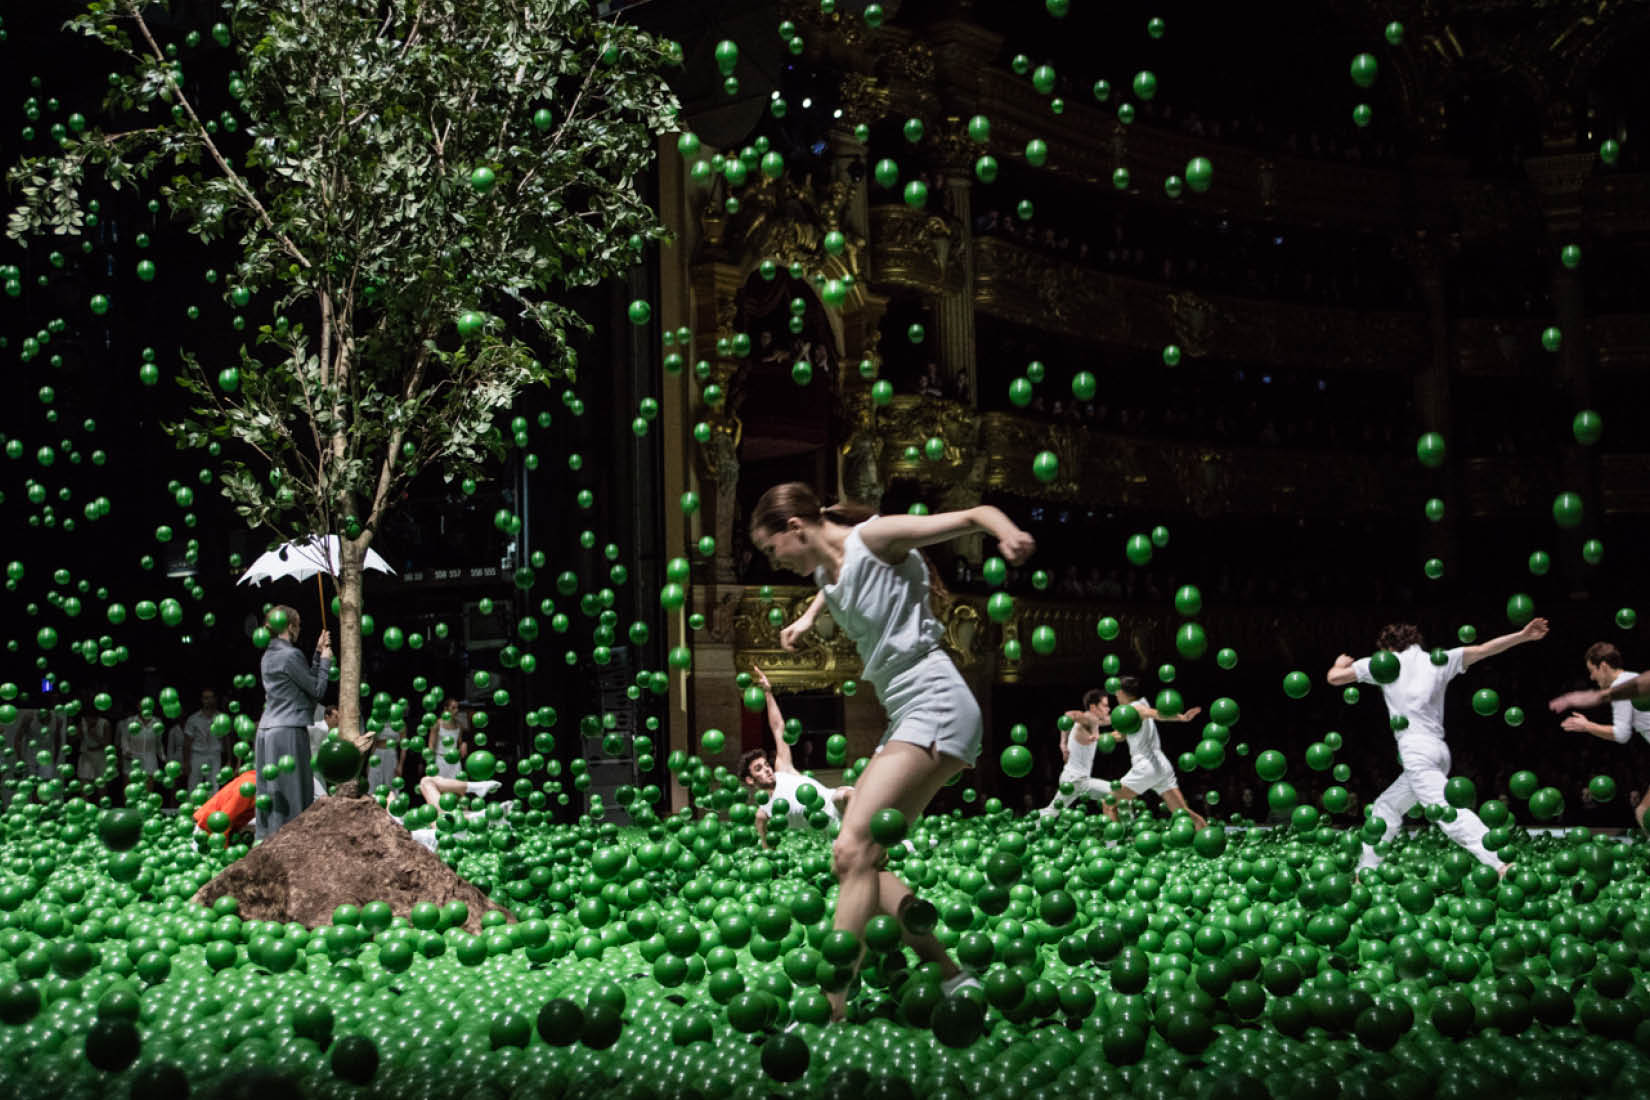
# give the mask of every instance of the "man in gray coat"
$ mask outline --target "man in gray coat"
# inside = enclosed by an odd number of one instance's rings
[[[266,625],[273,636],[262,657],[260,671],[266,703],[257,727],[255,746],[256,790],[255,839],[262,842],[308,807],[314,798],[308,728],[316,707],[326,692],[332,655],[329,631],[322,629],[313,659],[306,662],[296,644],[300,631],[300,617],[293,608],[278,604],[270,610]],[[282,756],[292,756],[297,766],[290,772],[266,777],[266,771],[274,771]]]

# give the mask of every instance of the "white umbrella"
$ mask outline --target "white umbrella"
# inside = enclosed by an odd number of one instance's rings
[[[266,581],[284,578],[305,580],[313,576],[317,581],[318,594],[322,592],[320,578],[323,573],[336,579],[340,552],[339,538],[335,535],[312,535],[305,538],[291,541],[261,555],[241,577],[236,584],[251,583],[257,585]],[[394,571],[376,551],[367,548],[362,567],[394,575]],[[325,600],[321,593],[322,614],[325,619]]]

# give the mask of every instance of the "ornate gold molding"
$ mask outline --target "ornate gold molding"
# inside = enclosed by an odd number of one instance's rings
[[[903,205],[882,205],[870,208],[872,262],[877,284],[885,286],[904,286],[935,294],[962,289],[966,283],[963,229],[955,220],[932,212],[915,210]]]

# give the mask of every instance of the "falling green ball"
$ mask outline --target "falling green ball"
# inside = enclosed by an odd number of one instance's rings
[[[1040,625],[1033,630],[1031,641],[1033,650],[1041,656],[1047,656],[1052,654],[1056,647],[1056,631],[1049,625]]]
[[[1571,425],[1574,437],[1578,443],[1584,446],[1590,446],[1599,442],[1602,436],[1603,426],[1602,417],[1596,411],[1588,409],[1576,413]]]
[[[1023,745],[1011,745],[1003,750],[1000,759],[1000,765],[1004,774],[1012,778],[1022,778],[1029,774],[1032,769],[1034,762],[1031,752]]]
[[[474,169],[470,176],[470,185],[477,193],[484,194],[490,192],[496,181],[496,175],[490,167],[483,165]]]
[[[1615,781],[1610,777],[1603,775],[1597,775],[1591,779],[1588,785],[1589,791],[1596,802],[1606,803],[1614,800],[1617,790]]]
[[[987,601],[987,610],[988,616],[994,622],[1000,624],[1007,622],[1013,616],[1014,604],[1012,596],[1008,593],[999,591],[992,594]]]
[[[1120,625],[1117,619],[1107,616],[1099,619],[1096,624],[1096,632],[1099,638],[1109,641],[1114,639],[1120,634]]]
[[[1371,54],[1365,52],[1354,55],[1350,67],[1350,75],[1354,83],[1361,88],[1368,88],[1372,86],[1378,76],[1378,63],[1375,57]]]
[[[1428,558],[1424,563],[1423,568],[1424,575],[1430,580],[1440,580],[1445,574],[1445,564],[1440,558]]]
[[[1178,366],[1182,358],[1182,353],[1180,347],[1174,344],[1168,344],[1162,350],[1161,357],[1164,365],[1170,367]]]
[[[1309,693],[1311,686],[1310,677],[1303,671],[1295,670],[1286,675],[1283,682],[1283,690],[1286,696],[1297,700],[1303,698]]]
[[[1608,166],[1614,166],[1620,158],[1620,144],[1614,139],[1604,139],[1599,148],[1599,157]]]
[[[1125,555],[1130,562],[1137,566],[1143,567],[1151,561],[1153,554],[1151,540],[1145,534],[1134,534],[1129,537],[1125,546]]]
[[[1223,670],[1230,670],[1236,667],[1238,660],[1238,655],[1234,648],[1221,648],[1217,653],[1216,658],[1217,666]]]
[[[928,187],[922,180],[911,180],[906,184],[903,194],[903,198],[906,205],[914,209],[920,209],[927,205],[928,197]]]
[[[1552,512],[1555,523],[1561,528],[1572,529],[1580,525],[1583,519],[1584,509],[1582,498],[1574,492],[1563,492],[1556,496],[1552,506]]]
[[[1212,163],[1207,157],[1198,156],[1190,159],[1187,163],[1183,174],[1185,182],[1194,192],[1203,193],[1208,191],[1212,185],[1213,173]]]
[[[1597,566],[1602,562],[1604,554],[1604,547],[1602,541],[1596,538],[1587,540],[1582,546],[1582,556],[1587,565]]]
[[[1353,107],[1352,118],[1355,125],[1360,128],[1367,128],[1373,120],[1373,110],[1368,103],[1359,103]]]
[[[1636,612],[1632,607],[1622,607],[1615,613],[1614,620],[1619,629],[1630,630],[1635,628],[1637,619]]]
[[[1370,675],[1379,684],[1390,684],[1396,680],[1401,670],[1401,666],[1397,654],[1389,650],[1379,650],[1370,656]]]
[[[1427,432],[1420,437],[1417,443],[1417,456],[1422,465],[1432,468],[1440,467],[1445,460],[1446,448],[1444,437],[1439,432]]]
[[[1582,261],[1582,251],[1579,245],[1571,243],[1563,246],[1560,253],[1560,261],[1565,268],[1573,270],[1579,267]]]
[[[1054,452],[1045,450],[1038,453],[1034,458],[1032,469],[1037,480],[1045,484],[1052,483],[1059,475],[1059,464],[1058,459]]]
[[[1558,326],[1547,326],[1541,334],[1541,343],[1544,349],[1551,353],[1555,353],[1561,349],[1563,336],[1562,331]]]

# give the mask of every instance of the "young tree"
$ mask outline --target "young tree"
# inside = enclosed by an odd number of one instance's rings
[[[165,3],[95,0],[65,26],[127,56],[130,65],[110,78],[105,125],[67,134],[52,155],[20,160],[9,175],[22,200],[9,219],[9,236],[78,235],[94,170],[116,189],[156,179],[174,215],[203,241],[235,234],[240,255],[226,293],[235,304],[268,301],[270,318],[234,362],[207,365],[188,355],[179,381],[193,396],[193,415],[167,427],[181,448],[224,447],[223,490],[244,518],[288,538],[313,532],[340,534],[340,698],[342,731],[364,747],[359,702],[363,557],[407,482],[434,466],[448,479],[476,477],[505,447],[494,421],[527,387],[569,377],[576,366],[567,335],[585,323],[554,295],[620,273],[664,230],[636,188],[662,130],[673,128],[677,105],[660,72],[681,50],[624,23],[597,20],[584,0],[230,0],[225,21],[190,31]],[[235,110],[217,112],[184,69],[211,50],[233,49],[238,63],[224,89]]]

